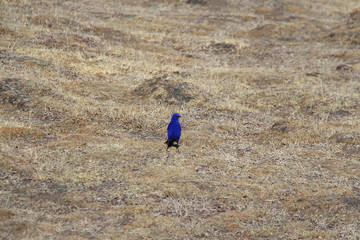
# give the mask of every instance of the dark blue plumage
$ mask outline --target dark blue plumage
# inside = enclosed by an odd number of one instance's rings
[[[177,148],[180,146],[179,143],[179,142],[181,135],[181,126],[179,120],[180,116],[181,117],[179,113],[174,113],[172,116],[172,117],[167,129],[168,133],[168,138],[166,142],[165,142],[167,145],[167,149],[173,146]]]

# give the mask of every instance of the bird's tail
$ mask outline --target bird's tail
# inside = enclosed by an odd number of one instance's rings
[[[171,147],[174,147],[179,148],[180,145],[177,143],[175,143],[175,141],[171,139],[169,139],[164,143],[167,144],[167,149]]]

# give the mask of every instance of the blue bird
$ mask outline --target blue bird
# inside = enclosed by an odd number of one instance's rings
[[[177,148],[178,151],[179,145],[180,147],[179,142],[181,135],[181,126],[179,120],[180,116],[181,117],[179,113],[174,113],[172,116],[171,120],[167,128],[168,134],[168,138],[165,144],[167,144],[167,152],[169,148],[173,146]]]

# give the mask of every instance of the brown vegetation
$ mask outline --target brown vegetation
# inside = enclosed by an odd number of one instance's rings
[[[132,1],[94,0],[84,1],[0,0],[0,239],[319,239],[359,239],[360,199],[360,13],[358,1],[252,1],[180,0]],[[183,135],[179,154],[173,148],[168,155],[165,150],[166,126],[173,111],[182,114]]]

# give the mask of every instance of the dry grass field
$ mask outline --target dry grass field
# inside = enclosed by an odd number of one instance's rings
[[[360,4],[358,0],[269,0],[138,0],[86,0],[80,1],[46,0],[0,0],[0,239],[237,239],[360,239]],[[173,148],[168,154],[165,150],[166,128],[173,112],[180,112],[183,132],[179,154]]]

